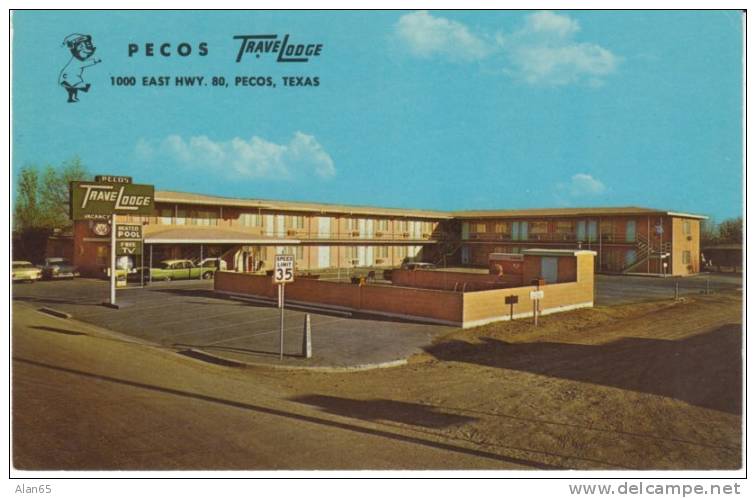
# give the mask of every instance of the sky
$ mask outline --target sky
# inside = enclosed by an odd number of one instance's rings
[[[135,183],[154,184],[159,189],[238,197],[445,210],[632,205],[704,214],[719,220],[742,215],[743,131],[743,35],[740,11],[581,11],[183,12],[15,11],[12,20],[12,164],[14,181],[23,165],[57,165],[77,155],[92,174],[132,175]],[[236,62],[241,42],[235,35],[289,35],[289,44],[323,45],[307,62],[278,62],[275,53],[246,53]],[[91,86],[71,104],[59,80],[61,72],[79,77],[65,40],[72,34],[90,34],[99,63],[83,69],[80,82]],[[175,77],[203,76],[202,86],[175,86]],[[171,82],[165,86],[143,85],[143,78],[164,76]],[[237,86],[237,77],[271,83],[276,86]],[[213,77],[223,77],[228,86],[213,85]],[[286,86],[285,78],[304,85]],[[164,43],[169,56],[159,54]]]

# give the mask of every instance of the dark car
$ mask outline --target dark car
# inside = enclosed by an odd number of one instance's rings
[[[45,279],[72,278],[78,277],[79,273],[75,266],[67,259],[59,257],[52,257],[50,258],[46,258],[42,269],[42,277]]]

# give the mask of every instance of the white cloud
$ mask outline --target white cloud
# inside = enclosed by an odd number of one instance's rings
[[[142,139],[137,142],[135,150],[136,154],[143,159],[160,160],[171,160],[176,163],[199,171],[216,172],[222,175],[237,178],[275,178],[290,179],[296,176],[314,174],[322,178],[334,177],[336,170],[332,158],[313,136],[297,131],[287,144],[279,144],[254,136],[247,140],[237,137],[227,141],[214,141],[206,136],[197,136],[186,139],[178,135],[171,135],[154,144]]]
[[[586,82],[592,85],[599,85],[603,82],[602,78],[615,71],[620,59],[610,51],[596,44],[576,41],[572,38],[580,29],[579,23],[567,16],[548,12],[538,12],[527,17],[524,27],[509,37],[499,37],[500,43],[504,49],[513,67],[510,71],[528,83],[556,86],[579,82]]]
[[[397,36],[405,42],[411,53],[418,56],[427,57],[435,55],[443,55],[455,60],[473,60],[480,59],[486,56],[488,51],[488,44],[482,39],[471,32],[466,25],[440,17],[433,16],[426,11],[420,11],[404,15],[400,18],[395,27]]]
[[[598,44],[574,40],[581,29],[579,23],[569,16],[548,11],[537,12],[527,16],[521,28],[511,33],[497,33],[494,37],[484,33],[477,33],[464,24],[421,11],[402,16],[396,25],[396,33],[412,54],[423,57],[442,56],[456,60],[469,61],[497,57],[491,64],[504,64],[503,72],[528,84],[546,86],[559,86],[576,83],[585,83],[591,86],[601,86],[603,78],[615,71],[620,61],[619,57]]]
[[[561,193],[565,193],[571,197],[576,198],[580,197],[581,198],[601,195],[607,190],[606,186],[599,180],[588,174],[583,173],[579,173],[572,176],[569,182],[565,183],[559,183],[557,186],[557,190]]]

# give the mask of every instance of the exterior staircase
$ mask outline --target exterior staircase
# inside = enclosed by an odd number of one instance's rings
[[[651,258],[656,257],[663,253],[671,253],[671,242],[666,242],[662,243],[658,250],[655,250],[644,234],[638,233],[636,235],[636,245],[635,243],[636,256],[635,260],[626,265],[622,268],[621,273],[631,273],[638,269]]]

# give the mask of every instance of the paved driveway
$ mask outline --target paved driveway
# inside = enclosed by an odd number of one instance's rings
[[[675,294],[675,287],[677,283],[680,296],[705,292],[708,279],[708,287],[710,291],[732,290],[742,288],[742,276],[738,274],[720,274],[702,274],[681,278],[668,278],[616,275],[596,275],[596,295],[595,304],[600,305],[613,305],[664,299],[673,299]]]
[[[139,288],[118,290],[117,302],[128,305],[118,310],[100,306],[108,294],[107,282],[93,279],[78,279],[73,281],[41,282],[33,284],[17,284],[13,286],[13,299],[29,303],[37,307],[47,306],[70,313],[77,319],[179,350],[197,349],[233,360],[279,364],[279,348],[280,310],[268,305],[228,299],[213,293],[211,281],[155,283],[144,289]],[[451,330],[447,327],[390,320],[346,317],[342,314],[311,313],[313,358],[305,361],[301,356],[305,312],[286,309],[285,316],[284,364],[316,366],[352,366],[388,362],[403,359],[427,346],[435,335]]]

